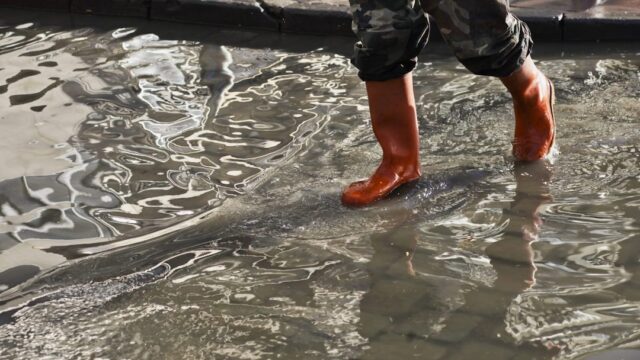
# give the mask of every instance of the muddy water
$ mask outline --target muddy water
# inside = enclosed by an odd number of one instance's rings
[[[105,30],[53,28],[23,24],[0,29],[0,212],[0,358],[53,358],[390,359],[574,359],[612,348],[634,352],[640,337],[640,176],[639,163],[640,63],[637,46],[611,51],[603,46],[590,52],[550,51],[538,64],[556,82],[559,155],[554,160],[527,165],[515,164],[509,154],[512,126],[510,100],[496,80],[470,75],[444,52],[427,53],[415,74],[422,141],[424,178],[377,205],[355,211],[339,204],[340,188],[370,172],[381,155],[369,127],[364,89],[346,58],[329,48],[302,52],[218,42],[164,38],[130,28]],[[332,40],[307,37],[323,46]]]

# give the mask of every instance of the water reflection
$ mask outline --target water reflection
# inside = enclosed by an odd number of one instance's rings
[[[532,243],[537,239],[543,225],[539,209],[552,200],[549,188],[553,169],[547,161],[540,161],[532,164],[517,163],[513,171],[515,180],[515,195],[497,223],[505,225],[496,242],[487,247],[486,252],[495,275],[491,285],[473,285],[439,277],[414,269],[414,256],[421,257],[418,244],[422,235],[410,211],[397,217],[399,225],[391,231],[371,236],[371,244],[375,251],[368,268],[371,279],[371,286],[360,302],[361,317],[359,332],[370,340],[370,347],[363,358],[370,359],[409,358],[440,358],[447,354],[453,358],[506,358],[514,354],[514,339],[505,327],[512,300],[535,285],[536,268]],[[538,341],[517,343],[517,351],[526,358],[551,358],[559,352],[558,348]],[[433,260],[419,258],[418,262]]]
[[[493,359],[519,352],[525,358],[572,358],[614,346],[633,346],[637,342],[640,274],[638,267],[638,189],[638,59],[635,53],[568,54],[540,62],[557,84],[562,154],[550,175],[544,168],[513,166],[508,156],[512,119],[510,100],[491,79],[469,75],[451,57],[432,54],[415,70],[426,178],[374,207],[353,211],[340,206],[338,193],[345,183],[365,172],[380,156],[368,123],[364,88],[344,57],[325,50],[299,53],[254,49],[161,38],[124,29],[99,33],[88,30],[65,31],[28,25],[3,29],[0,77],[3,132],[0,174],[0,292],[0,335],[0,346],[10,358],[38,358],[46,348],[47,355],[62,358],[86,357],[249,358],[352,358],[430,354],[430,358],[493,354]],[[84,257],[39,275],[71,258]]]
[[[0,273],[25,263],[44,269],[70,259],[103,251],[119,244],[143,241],[158,231],[167,232],[171,225],[186,226],[184,221],[218,207],[228,198],[243,194],[261,181],[270,170],[286,162],[307,146],[309,138],[329,120],[329,107],[343,91],[340,76],[349,63],[345,58],[323,54],[293,55],[275,52],[253,58],[251,53],[218,45],[179,40],[162,40],[154,34],[137,34],[134,28],[124,28],[105,33],[84,29],[65,31],[26,24],[4,29],[0,36],[0,55],[4,59],[0,75],[6,79],[0,90],[0,100],[9,102],[10,110],[2,119],[19,119],[30,106],[37,120],[33,127],[8,127],[16,136],[33,138],[3,145],[5,154],[19,153],[25,146],[27,166],[24,172],[10,163],[0,175],[0,249],[18,259],[0,266]],[[31,156],[26,143],[42,142],[47,151],[45,158]],[[65,125],[62,135],[49,140],[40,123],[52,129]],[[5,291],[9,283],[20,283],[12,280],[1,286]],[[30,264],[28,257],[39,259]],[[48,166],[54,157],[56,166]]]

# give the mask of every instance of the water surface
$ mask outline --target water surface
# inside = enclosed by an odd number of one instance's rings
[[[364,88],[343,52],[346,39],[284,38],[256,47],[260,34],[247,43],[161,36],[131,28],[62,28],[26,23],[0,28],[0,257],[0,358],[74,358],[373,359],[414,358],[447,359],[571,359],[611,348],[638,349],[640,304],[640,178],[639,163],[640,63],[636,45],[612,50],[603,45],[588,51],[539,47],[539,65],[556,84],[559,156],[553,161],[516,165],[509,153],[513,122],[509,98],[497,80],[468,74],[445,50],[432,46],[415,72],[424,177],[415,185],[402,188],[389,199],[361,210],[346,209],[338,201],[343,186],[371,172],[381,155],[369,125]],[[311,52],[278,45],[293,42],[318,43]]]

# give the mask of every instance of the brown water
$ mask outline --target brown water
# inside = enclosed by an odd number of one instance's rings
[[[389,199],[361,210],[346,209],[339,204],[340,188],[372,171],[381,154],[370,130],[364,88],[344,54],[345,39],[283,37],[257,46],[264,35],[245,35],[235,44],[222,33],[216,39],[168,38],[127,28],[104,30],[20,24],[0,29],[0,359],[52,358],[389,359],[572,359],[612,348],[631,351],[640,347],[640,147],[640,72],[639,45],[612,50],[602,45],[589,50],[539,48],[539,65],[556,83],[559,155],[551,161],[516,166],[509,154],[513,124],[509,98],[497,80],[469,75],[445,50],[436,48],[425,56],[415,75],[422,140],[424,177],[414,186],[402,188]],[[318,50],[285,49],[280,44],[301,42]]]

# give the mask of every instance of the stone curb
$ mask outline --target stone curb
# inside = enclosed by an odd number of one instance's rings
[[[351,29],[351,17],[346,0],[319,1],[315,0],[1,0],[0,7],[36,8],[44,10],[102,15],[139,17],[151,20],[171,21],[219,26],[269,30],[286,33],[353,36]],[[536,42],[612,41],[640,41],[640,13],[606,17],[592,15],[588,11],[568,13],[551,10],[547,11],[513,7],[512,11],[528,24]],[[433,25],[431,39],[436,40],[440,39],[437,28]]]
[[[264,11],[260,4],[253,0],[210,0],[206,1],[196,0],[152,0],[148,1],[149,7],[149,19],[203,24],[230,27],[241,27],[279,31],[280,26],[279,21],[269,14]]]
[[[563,40],[567,42],[596,40],[597,41],[640,41],[640,18],[596,18],[585,16],[582,14],[567,14],[564,18],[564,36]]]
[[[113,0],[109,1],[99,0],[68,0],[69,4],[69,11],[75,13],[87,13],[99,15],[125,16],[142,17],[148,17],[148,8],[146,0]]]

